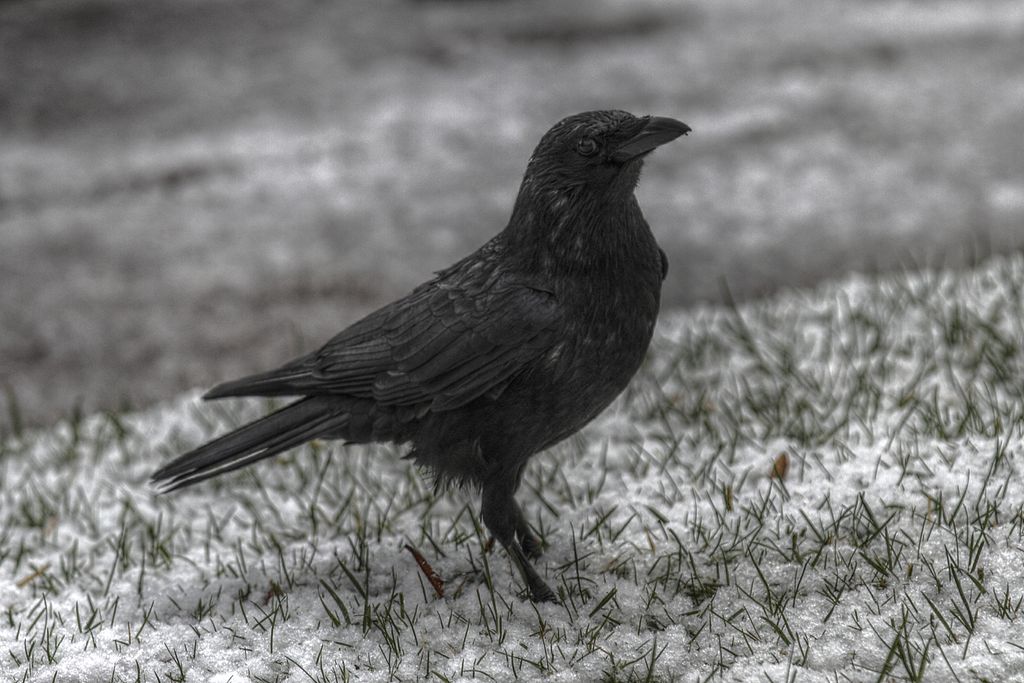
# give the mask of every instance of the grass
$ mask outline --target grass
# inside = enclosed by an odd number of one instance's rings
[[[473,495],[459,490],[441,494],[391,448],[316,444],[172,496],[155,496],[144,482],[157,463],[265,408],[243,403],[199,405],[193,394],[145,413],[95,415],[6,439],[0,456],[0,672],[6,680],[221,681],[475,679],[640,680],[1003,681],[1024,668],[1024,489],[1020,472],[1024,441],[1024,257],[994,258],[974,270],[859,277],[750,304],[697,309],[664,318],[647,364],[621,399],[588,429],[534,460],[519,497],[549,546],[540,567],[561,598],[561,605],[531,605],[504,553],[493,551],[480,524]],[[406,545],[418,551],[445,583],[441,599]]]

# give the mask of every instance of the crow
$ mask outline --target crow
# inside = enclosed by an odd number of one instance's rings
[[[232,397],[296,397],[289,405],[180,456],[151,475],[154,485],[165,493],[241,467],[315,439],[340,439],[348,443],[387,442],[412,445],[408,457],[433,472],[438,483],[455,482],[480,488],[482,523],[507,552],[535,602],[557,600],[531,563],[542,548],[514,497],[531,456],[567,438],[588,423],[621,392],[641,365],[654,330],[667,263],[633,195],[645,155],[691,130],[679,121],[612,110],[580,113],[559,121],[543,136],[530,159],[507,226],[477,250],[406,295],[349,326],[316,351],[273,370],[220,384],[204,395],[205,400]]]

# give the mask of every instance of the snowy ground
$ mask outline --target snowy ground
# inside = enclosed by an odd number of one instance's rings
[[[458,491],[440,495],[392,449],[317,444],[172,496],[155,496],[144,483],[155,465],[227,426],[259,413],[262,405],[198,405],[194,393],[142,414],[100,415],[7,442],[0,454],[0,679],[21,681],[276,681],[526,679],[558,680],[1013,681],[1024,669],[1024,257],[992,259],[977,270],[851,279],[736,307],[696,309],[664,318],[648,363],[620,401],[581,434],[535,459],[520,497],[549,546],[539,568],[560,595],[561,605],[524,602],[519,581],[503,552],[489,550],[470,494]],[[445,582],[443,599],[437,597],[405,545],[416,548]]]
[[[505,0],[494,2],[367,0],[7,0],[0,7],[0,388],[12,388],[16,401],[0,389],[0,429],[15,407],[26,422],[45,426],[81,404],[86,412],[165,400],[183,390],[269,367],[320,342],[369,309],[390,300],[468,252],[503,227],[530,150],[547,127],[567,113],[609,106],[676,117],[694,126],[693,136],[652,156],[640,187],[640,200],[672,263],[664,298],[670,307],[719,298],[723,276],[739,299],[849,271],[970,260],[970,254],[1020,245],[1024,226],[1024,7],[1019,0],[896,0],[751,3],[744,0]]]

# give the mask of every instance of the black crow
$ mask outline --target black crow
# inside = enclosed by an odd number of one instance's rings
[[[667,262],[633,196],[645,155],[691,129],[670,118],[634,116],[622,111],[592,111],[564,118],[544,135],[530,159],[507,227],[480,248],[401,298],[344,329],[321,348],[274,370],[215,386],[204,399],[250,396],[299,398],[290,405],[185,454],[153,473],[154,484],[167,492],[258,461],[314,439],[341,439],[348,443],[385,442],[411,445],[410,457],[433,472],[439,482],[452,480],[481,488],[483,523],[509,554],[536,602],[556,599],[530,562],[542,548],[514,497],[530,456],[568,437],[589,422],[622,391],[641,364],[654,329]]]

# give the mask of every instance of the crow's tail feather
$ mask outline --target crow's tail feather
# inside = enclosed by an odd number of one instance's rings
[[[309,398],[294,403],[184,454],[155,472],[150,481],[162,492],[169,492],[242,467],[292,448],[330,431],[336,431],[347,418],[344,412],[333,410],[321,399]]]

